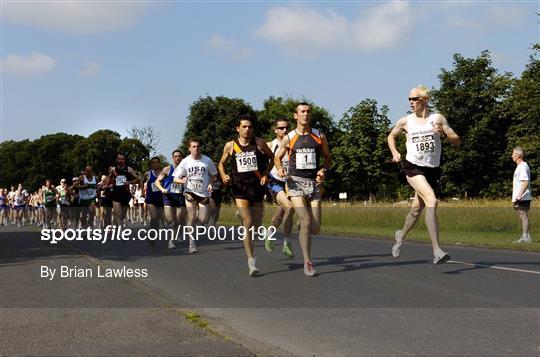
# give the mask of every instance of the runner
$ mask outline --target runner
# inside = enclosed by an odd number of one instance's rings
[[[320,187],[326,176],[326,172],[331,165],[330,151],[326,136],[318,130],[311,127],[311,106],[303,101],[296,106],[294,116],[297,127],[282,139],[281,146],[276,154],[275,163],[277,171],[280,177],[287,177],[287,195],[289,196],[300,223],[299,239],[304,259],[304,274],[309,277],[315,276],[316,272],[311,261],[311,244],[312,234],[317,234],[320,229],[322,212],[321,207],[321,192]],[[281,162],[287,152],[289,156],[289,172],[285,171]],[[322,154],[324,161],[323,166],[318,166]]]
[[[173,182],[173,172],[183,159],[182,154],[180,150],[174,150],[172,154],[173,163],[165,167],[161,172],[155,182],[156,185],[163,194],[163,198],[165,223],[172,226],[176,230],[179,226],[184,224],[186,219],[187,213],[185,200],[183,194],[183,185]],[[168,249],[175,249],[174,238],[172,238],[168,243]]]
[[[269,173],[268,189],[274,201],[278,206],[274,215],[271,220],[271,225],[277,229],[283,221],[284,223],[284,236],[283,253],[287,258],[291,259],[295,257],[290,240],[289,242],[293,224],[293,212],[292,205],[285,191],[286,177],[280,177],[275,166]],[[289,124],[287,117],[279,117],[274,122],[274,131],[276,138],[271,142],[267,144],[275,155],[279,148],[284,137],[286,136]],[[272,240],[266,237],[265,242],[265,248],[271,254],[274,250],[275,240]],[[283,168],[286,173],[288,169],[288,156],[284,156],[281,162]]]
[[[24,224],[23,219],[23,211],[25,207],[26,203],[26,197],[21,183],[15,191],[13,197],[13,209],[14,213],[13,218],[13,224],[20,227]]]
[[[8,219],[11,225],[15,225],[15,215],[13,207],[14,207],[14,199],[16,191],[14,186],[11,186],[10,190],[7,195],[7,203],[9,208],[9,212]]]
[[[116,162],[116,166],[110,167],[109,180],[108,185],[112,184],[113,188],[111,197],[113,205],[113,224],[117,226],[125,225],[125,221],[128,205],[132,197],[129,189],[129,185],[139,182],[139,178],[134,170],[126,164],[126,155],[122,153],[117,153]]]
[[[7,221],[8,204],[7,193],[7,189],[1,187],[0,192],[0,226],[4,226],[7,224],[6,219]]]
[[[209,205],[211,194],[213,188],[212,184],[216,181],[217,170],[214,164],[210,158],[202,154],[200,150],[200,142],[195,139],[190,139],[188,144],[190,155],[183,159],[173,173],[175,183],[184,184],[184,195],[186,203],[188,215],[187,226],[195,227],[198,221],[200,225],[205,225],[209,218]],[[189,253],[193,253],[197,252],[195,240],[190,234],[189,239]]]
[[[68,224],[69,212],[69,190],[66,179],[62,178],[60,182],[60,185],[56,187],[59,194],[59,202],[60,208],[59,221],[59,225],[61,229],[66,229]]]
[[[524,158],[524,152],[522,148],[516,147],[512,153],[512,160],[517,164],[513,177],[513,185],[512,200],[514,208],[517,212],[522,224],[522,236],[513,243],[531,243],[532,241],[530,235],[530,224],[528,214],[530,208],[532,197],[529,187],[531,179],[530,169]]]
[[[145,201],[150,217],[150,229],[156,229],[158,228],[163,209],[163,195],[155,183],[162,170],[161,165],[161,161],[159,157],[153,157],[150,161],[151,169],[144,173],[143,179],[146,185]],[[152,240],[147,240],[150,245],[154,245],[156,243]]]
[[[45,181],[45,185],[42,189],[43,200],[44,206],[44,217],[43,228],[46,229],[51,228],[51,224],[56,220],[57,197],[59,196],[59,193],[53,185],[52,180],[48,179]]]
[[[97,194],[97,185],[96,176],[94,175],[92,166],[87,165],[83,173],[79,178],[75,185],[79,190],[79,204],[81,215],[80,217],[81,221],[81,228],[85,228],[93,226],[95,214],[95,206]]]
[[[407,181],[415,191],[414,199],[402,229],[395,232],[395,243],[392,249],[393,258],[399,258],[401,246],[406,236],[417,221],[423,209],[427,207],[425,218],[426,224],[432,243],[434,257],[433,264],[442,264],[450,259],[450,255],[442,250],[439,245],[439,232],[437,218],[437,200],[435,191],[438,186],[440,175],[441,139],[445,138],[453,146],[459,146],[460,138],[449,125],[446,119],[443,115],[431,112],[428,106],[429,98],[429,93],[426,87],[420,85],[411,90],[408,98],[412,113],[398,120],[395,127],[391,131],[388,137],[388,145],[392,154],[392,161],[397,163],[401,162],[401,155],[396,148],[396,138],[404,132],[407,138],[406,145],[406,160],[402,169],[406,176]]]
[[[79,177],[73,177],[71,181],[71,185],[67,188],[70,193],[69,198],[69,202],[70,206],[69,215],[70,225],[75,229],[80,226],[80,222],[81,210],[79,206],[79,190],[77,186],[79,182]]]
[[[255,276],[259,274],[256,264],[256,259],[253,255],[253,230],[257,230],[261,226],[263,210],[264,187],[268,182],[268,173],[273,167],[272,162],[274,155],[263,139],[253,136],[252,118],[245,116],[241,116],[237,123],[236,129],[238,133],[238,138],[226,143],[218,166],[224,185],[232,184],[232,194],[241,216],[243,226],[246,232],[243,238],[243,242],[247,257],[250,276]],[[231,157],[233,158],[232,175],[228,175],[225,170],[225,165]],[[271,159],[263,174],[258,169],[264,165],[264,155]]]
[[[112,223],[112,200],[111,198],[112,194],[113,184],[109,183],[108,176],[102,175],[100,183],[98,183],[97,187],[97,191],[99,211],[98,217],[99,225],[103,229]]]

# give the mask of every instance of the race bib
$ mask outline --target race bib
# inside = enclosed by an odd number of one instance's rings
[[[158,192],[160,191],[158,187],[154,184],[156,183],[152,183],[151,186],[151,191],[154,192]]]
[[[48,202],[51,202],[55,200],[55,197],[52,195],[47,195],[45,199],[47,203]]]
[[[239,173],[255,171],[258,169],[257,162],[257,160],[255,152],[243,152],[239,154],[236,154],[236,160],[237,170]]]
[[[143,204],[145,202],[145,198],[143,197],[139,197],[138,199],[138,203],[141,204]]]
[[[203,190],[203,181],[202,179],[194,178],[189,178],[187,182],[187,188],[192,191],[198,192],[202,192]]]
[[[417,153],[421,155],[428,154],[434,152],[435,148],[435,143],[433,134],[428,134],[424,135],[414,136],[412,138],[412,142],[416,149]]]
[[[317,165],[316,158],[316,152],[312,151],[304,151],[298,150],[296,153],[296,169],[304,170],[309,169],[316,169]]]
[[[116,186],[124,186],[127,181],[127,180],[126,176],[122,175],[118,175],[120,176],[116,176],[115,183]]]
[[[177,183],[172,182],[170,186],[169,192],[176,194],[181,194],[183,190],[182,185]]]

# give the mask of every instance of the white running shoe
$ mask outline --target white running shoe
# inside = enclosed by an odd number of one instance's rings
[[[259,271],[256,266],[256,258],[254,257],[252,258],[248,258],[249,275],[253,277],[253,276],[257,276],[259,273]]]
[[[168,249],[170,249],[171,250],[176,248],[176,247],[172,239],[168,242]]]
[[[450,260],[450,255],[441,250],[436,254],[435,255],[433,260],[433,264],[436,265],[442,264]]]
[[[530,238],[531,237],[526,236],[522,236],[517,240],[512,243],[530,243],[532,242]]]
[[[189,247],[189,252],[190,254],[197,253],[197,248],[194,242],[190,242]]]
[[[399,236],[401,235],[401,230],[397,230],[395,233],[395,243],[392,248],[392,254],[394,258],[398,258],[400,255],[400,249],[403,242],[403,241],[402,237],[400,240]]]

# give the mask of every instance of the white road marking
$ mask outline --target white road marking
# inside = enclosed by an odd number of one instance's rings
[[[529,270],[512,268],[499,266],[490,265],[478,263],[474,263],[458,261],[450,260],[449,259],[448,263],[459,264],[467,265],[476,267],[489,268],[503,270],[519,272],[535,274],[540,274],[540,271]]]

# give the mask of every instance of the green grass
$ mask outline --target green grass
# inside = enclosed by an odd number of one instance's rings
[[[508,201],[475,200],[471,201],[441,202],[438,212],[440,232],[440,239],[442,244],[479,246],[484,247],[530,251],[540,251],[540,210],[537,201],[534,201],[529,216],[531,224],[531,236],[534,243],[518,245],[511,243],[521,235],[521,223],[511,205]],[[332,235],[347,235],[366,236],[393,239],[394,232],[402,227],[409,208],[405,205],[393,205],[389,203],[382,203],[370,205],[357,204],[323,204],[323,221],[321,229],[321,234]],[[423,242],[430,243],[423,217],[421,217],[416,227],[410,232],[408,239]],[[220,224],[229,225],[236,225],[240,222],[235,216],[236,207],[224,205],[221,212]],[[264,225],[268,226],[275,207],[266,203],[265,210]]]

